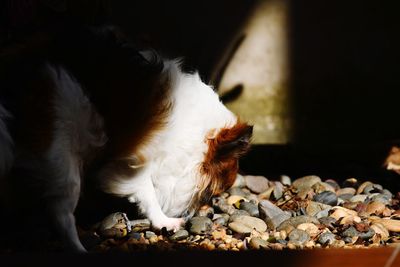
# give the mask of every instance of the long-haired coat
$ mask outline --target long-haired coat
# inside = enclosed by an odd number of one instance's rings
[[[25,207],[30,203],[40,203],[41,210],[49,215],[65,245],[76,251],[86,251],[79,241],[73,214],[80,196],[82,177],[94,174],[105,192],[125,197],[138,204],[141,210],[151,221],[154,228],[178,229],[187,217],[191,216],[201,203],[231,186],[238,170],[238,158],[248,150],[252,127],[241,121],[223,105],[211,87],[203,83],[198,74],[183,73],[177,60],[162,60],[152,51],[139,52],[121,38],[120,34],[111,27],[94,28],[80,27],[46,34],[40,34],[5,49],[1,56],[0,105],[0,165],[1,197],[6,206],[20,204]]]

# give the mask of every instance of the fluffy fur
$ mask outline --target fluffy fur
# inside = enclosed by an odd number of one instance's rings
[[[20,187],[14,184],[21,179],[18,174],[29,172],[32,176],[24,186],[34,188],[32,195],[40,199],[66,245],[77,251],[84,251],[77,234],[73,213],[77,204],[81,190],[81,179],[89,175],[96,177],[104,191],[127,198],[136,203],[156,228],[178,229],[186,218],[190,217],[200,204],[232,185],[237,174],[239,157],[248,150],[252,127],[242,122],[219,101],[218,96],[211,87],[203,83],[198,74],[182,73],[178,61],[162,61],[153,51],[138,52],[127,43],[112,28],[63,30],[62,35],[56,34],[36,37],[26,46],[8,53],[7,63],[11,61],[1,81],[4,90],[0,99],[5,99],[0,107],[0,178],[4,185],[2,196],[19,196]]]

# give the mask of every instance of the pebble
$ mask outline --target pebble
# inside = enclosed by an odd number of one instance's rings
[[[228,191],[229,195],[232,196],[238,196],[245,197],[246,195],[246,193],[241,189],[243,188],[235,187],[231,187]]]
[[[279,182],[275,182],[275,184],[273,192],[274,199],[276,200],[280,199],[283,195],[283,192],[284,188],[283,184]]]
[[[226,201],[228,205],[235,205],[237,203],[241,201],[245,201],[246,199],[242,196],[236,195],[232,195],[228,197]]]
[[[238,187],[242,188],[240,187],[244,187],[246,186],[246,182],[244,177],[242,175],[238,174],[237,174],[234,184],[233,183],[232,188]]]
[[[240,203],[240,209],[248,212],[250,216],[255,217],[259,217],[259,210],[257,205],[250,202],[244,202]]]
[[[377,234],[379,234],[382,240],[387,240],[389,237],[389,232],[382,224],[375,222],[370,226],[373,231]]]
[[[343,187],[350,187],[357,188],[358,184],[358,180],[355,178],[350,178],[346,179],[343,183]]]
[[[151,225],[150,220],[146,219],[140,219],[136,220],[131,220],[130,222],[132,230],[133,231],[142,231],[149,230]]]
[[[381,215],[385,209],[385,204],[381,203],[383,202],[375,201],[373,201],[369,203],[366,208],[366,212],[368,215],[373,214],[377,215]]]
[[[298,229],[293,229],[295,230],[291,231],[288,237],[289,237],[289,241],[293,242],[295,244],[303,244],[309,240],[310,238],[309,234],[305,231]]]
[[[285,175],[281,175],[280,177],[280,181],[283,185],[290,186],[291,184],[291,178],[289,176]]]
[[[358,195],[354,195],[350,200],[350,202],[364,202],[367,198],[368,196],[364,194],[356,194]]]
[[[359,237],[365,240],[369,240],[371,238],[375,235],[375,231],[371,228],[369,228],[368,231],[365,232],[361,232],[359,235]]]
[[[330,191],[324,191],[314,196],[313,201],[314,201],[328,205],[333,206],[337,205],[338,198],[336,194],[334,192]]]
[[[315,184],[322,181],[321,180],[320,177],[313,175],[309,175],[295,180],[292,184],[293,187],[299,191],[306,190],[304,189],[309,189]]]
[[[228,224],[229,228],[236,232],[241,233],[250,233],[254,229],[259,232],[263,232],[266,231],[267,227],[266,223],[262,220],[258,218],[249,216],[237,216],[234,220],[234,221]]]
[[[285,212],[271,202],[267,200],[261,200],[258,206],[260,217],[260,218],[264,220],[271,229],[275,229],[277,227],[283,222],[290,218],[292,216],[287,212]]]
[[[278,231],[284,230],[288,233],[289,233],[299,225],[303,223],[312,223],[317,224],[319,223],[318,219],[317,219],[314,217],[306,215],[299,215],[301,216],[292,217],[285,221],[280,224],[277,228]]]
[[[337,196],[346,195],[344,194],[355,195],[356,193],[356,189],[351,187],[344,187],[346,188],[342,188],[336,191]]]
[[[230,215],[235,212],[236,208],[231,205],[230,205],[226,202],[224,198],[220,197],[216,197],[212,199],[212,204],[215,211],[229,214]]]
[[[309,237],[314,237],[318,235],[320,232],[319,228],[314,224],[312,223],[303,223],[299,225],[298,224],[297,229],[298,229],[302,230],[306,232],[311,236]]]
[[[189,228],[189,232],[193,234],[198,234],[200,235],[205,234],[210,231],[213,224],[210,218],[206,217],[192,217],[188,222],[187,227]]]
[[[267,178],[263,176],[257,176],[248,175],[244,176],[244,177],[246,184],[246,185],[249,189],[255,193],[261,193],[265,191],[269,188],[269,182]]]
[[[363,193],[368,195],[374,193],[380,193],[383,189],[383,187],[381,185],[377,184],[369,184],[364,188]]]
[[[319,217],[319,222],[329,228],[333,228],[333,225],[336,221],[336,219],[331,217],[321,217],[320,219]]]
[[[384,219],[378,217],[374,218],[371,218],[369,219],[375,223],[379,223],[385,227],[388,231],[396,232],[400,232],[400,220],[388,219]]]
[[[268,244],[269,244],[268,242],[262,239],[257,237],[252,237],[254,238],[251,238],[249,243],[249,247],[253,249],[268,248]]]
[[[224,214],[214,214],[213,219],[212,219],[214,223],[214,224],[218,224],[224,226],[228,223],[230,216],[228,214],[222,213]]]
[[[157,236],[156,235],[154,232],[150,231],[145,231],[145,236],[144,234],[145,238],[147,238],[148,239],[153,236]]]
[[[206,206],[201,207],[196,213],[195,216],[206,217],[212,218],[214,214],[214,209],[211,207],[206,205]]]
[[[362,183],[358,188],[356,192],[358,194],[359,194],[363,193],[365,188],[370,185],[373,185],[373,183],[369,181],[366,181]]]
[[[332,207],[332,206],[317,202],[313,201],[310,201],[307,206],[306,209],[306,211],[307,215],[311,216],[315,216],[318,213],[324,210],[328,210],[329,211]]]
[[[335,235],[333,233],[329,232],[324,232],[326,233],[323,233],[319,236],[318,241],[320,244],[325,245],[329,245],[333,244],[336,239],[335,240]]]
[[[173,241],[178,241],[183,240],[187,238],[188,238],[189,234],[190,233],[186,230],[183,229],[179,230],[171,236],[168,238]]]
[[[360,232],[356,230],[356,228],[352,226],[349,227],[349,228],[342,232],[341,236],[344,237],[350,237],[350,238],[359,236],[360,234]]]

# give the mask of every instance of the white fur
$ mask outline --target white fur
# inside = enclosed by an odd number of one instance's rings
[[[104,177],[108,180],[105,186],[105,190],[111,193],[129,196],[132,202],[138,202],[143,212],[147,215],[154,225],[159,227],[171,225],[176,229],[181,221],[167,217],[183,217],[188,210],[190,202],[197,191],[197,187],[200,177],[200,167],[208,148],[204,138],[210,130],[233,126],[237,121],[236,116],[225,107],[219,100],[218,96],[211,87],[203,83],[198,74],[185,74],[180,71],[179,64],[175,61],[168,61],[165,70],[170,72],[172,83],[172,93],[169,99],[173,105],[171,113],[165,128],[154,136],[150,142],[140,149],[140,153],[144,156],[147,162],[135,176],[128,179],[119,177]]]
[[[0,146],[1,150],[0,157],[0,179],[3,179],[6,172],[8,171],[12,164],[13,158],[13,151],[12,153],[13,142],[11,137],[8,131],[5,120],[10,118],[11,116],[7,110],[0,104]]]

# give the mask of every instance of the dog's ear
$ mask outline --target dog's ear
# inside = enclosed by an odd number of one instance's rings
[[[244,123],[239,123],[231,128],[226,128],[221,130],[216,137],[214,141],[215,149],[215,160],[222,160],[232,158],[236,159],[245,154],[249,150],[251,137],[252,137],[253,127]]]

